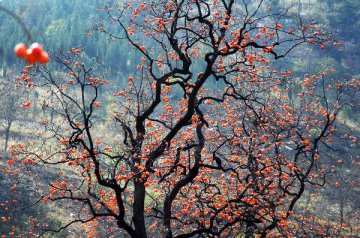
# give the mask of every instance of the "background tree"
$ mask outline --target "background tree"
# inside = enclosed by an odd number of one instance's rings
[[[13,93],[11,94],[13,84],[7,83],[9,82],[3,81],[3,84],[0,92],[2,97],[2,108],[1,113],[3,117],[2,120],[2,126],[4,130],[5,140],[3,150],[6,151],[8,147],[8,145],[10,134],[10,130],[13,123],[15,119],[17,110],[18,109],[16,103],[17,96]]]
[[[8,73],[10,74],[5,76],[5,77],[0,79],[0,90],[1,104],[0,108],[1,116],[1,127],[4,129],[2,130],[4,137],[4,144],[3,151],[6,152],[10,138],[11,128],[14,122],[19,119],[21,113],[21,117],[24,117],[25,115],[24,111],[21,110],[21,104],[27,96],[23,90],[21,97],[18,92],[22,90],[16,88],[16,82],[13,82],[17,79],[13,76],[13,77],[9,76],[13,73]]]

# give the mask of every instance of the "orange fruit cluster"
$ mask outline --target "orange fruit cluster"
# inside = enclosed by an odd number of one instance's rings
[[[27,47],[24,43],[20,43],[15,46],[14,51],[16,56],[23,59],[28,63],[31,64],[38,63],[45,64],[49,62],[49,56],[47,52],[43,50],[43,47],[39,44],[37,43],[33,43],[28,49]]]

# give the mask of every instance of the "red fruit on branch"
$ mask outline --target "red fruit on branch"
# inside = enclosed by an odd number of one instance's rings
[[[49,62],[49,58],[48,53],[44,51],[42,46],[38,43],[33,43],[28,50],[26,46],[24,43],[20,43],[15,46],[14,51],[16,56],[24,59],[27,63],[31,64],[38,63],[45,64]]]
[[[27,53],[27,48],[25,44],[23,43],[19,43],[15,46],[14,51],[16,56],[22,58],[26,57]]]
[[[38,62],[39,62],[40,59],[43,52],[43,49],[41,45],[37,43],[33,43],[27,51],[26,61],[31,64]]]
[[[25,57],[25,61],[30,64],[32,64],[36,63],[37,59],[37,58],[30,48],[29,50],[28,48],[27,53]]]
[[[41,55],[40,54],[39,63],[45,64],[49,62],[49,56],[47,52],[43,51]]]
[[[40,57],[43,51],[43,47],[38,43],[33,43],[30,47],[28,51],[30,53],[37,57]]]
[[[27,102],[23,104],[22,103],[22,108],[29,108],[31,106],[31,102]]]

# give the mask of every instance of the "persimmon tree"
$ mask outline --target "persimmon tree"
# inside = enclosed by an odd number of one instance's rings
[[[75,48],[64,54],[53,55],[52,61],[63,66],[64,73],[53,72],[44,66],[28,67],[24,75],[31,78],[33,90],[43,90],[44,110],[50,108],[59,114],[53,124],[45,120],[38,141],[15,145],[10,149],[14,156],[8,163],[8,172],[15,177],[19,174],[39,177],[46,168],[56,168],[60,177],[49,181],[49,190],[39,189],[39,197],[44,203],[71,202],[74,214],[67,223],[59,227],[37,224],[31,234],[43,235],[65,229],[77,223],[83,223],[89,237],[95,236],[97,228],[104,228],[112,234],[133,237],[211,237],[295,236],[302,232],[293,215],[294,207],[306,190],[307,186],[324,184],[328,170],[322,163],[321,151],[331,148],[332,137],[337,133],[336,122],[340,110],[347,103],[342,96],[351,93],[357,98],[358,79],[336,80],[331,78],[332,69],[311,76],[307,75],[297,83],[302,90],[293,101],[288,98],[288,91],[293,81],[292,70],[278,71],[271,67],[271,60],[286,57],[293,48],[305,43],[325,48],[330,38],[317,26],[294,17],[292,27],[285,29],[283,22],[290,20],[289,9],[272,9],[272,1],[215,1],[184,0],[180,1],[133,1],[120,6],[117,1],[105,4],[99,9],[104,18],[98,29],[114,40],[125,40],[140,54],[136,72],[127,79],[127,87],[120,88],[114,93],[111,106],[107,111],[111,118],[102,117],[105,111],[104,99],[99,97],[99,89],[110,82],[96,76],[82,59],[82,51]],[[284,80],[288,81],[287,86],[282,85]]]

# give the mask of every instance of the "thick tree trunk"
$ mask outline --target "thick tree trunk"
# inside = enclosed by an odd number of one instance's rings
[[[168,238],[172,238],[171,225],[171,200],[169,195],[167,195],[164,204],[164,225],[164,232],[165,236],[164,237]]]
[[[252,224],[247,223],[245,234],[245,238],[253,238],[254,236],[254,228]]]
[[[147,238],[146,231],[144,215],[144,211],[145,193],[145,188],[144,183],[140,182],[135,182],[134,194],[133,211],[133,219],[135,230],[135,232],[137,236],[137,238]]]

